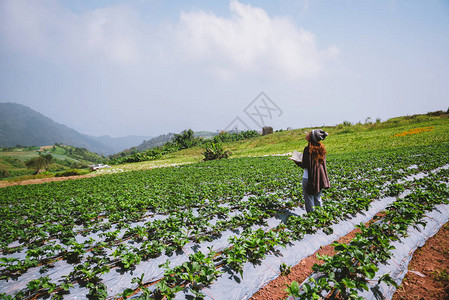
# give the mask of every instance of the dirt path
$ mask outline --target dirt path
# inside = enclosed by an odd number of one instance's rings
[[[402,284],[393,296],[392,300],[405,299],[449,299],[449,221],[439,231],[439,232],[427,241],[424,246],[416,250],[410,263],[408,269],[409,270],[404,279]]]
[[[424,246],[416,250],[408,269],[415,272],[408,272],[402,284],[393,297],[393,300],[406,299],[431,299],[435,300],[442,299],[449,300],[449,222],[442,227],[438,233],[428,240]],[[317,254],[334,255],[335,253],[332,245],[326,245],[312,255],[304,259],[296,266],[292,267],[290,275],[280,276],[266,285],[250,298],[253,300],[271,300],[284,299],[288,296],[285,291],[286,285],[296,281],[299,283],[303,282],[312,272],[312,266],[320,261],[316,258]],[[351,241],[359,230],[357,229],[347,235],[337,240],[340,243],[347,243]]]
[[[38,184],[49,182],[59,181],[72,180],[84,178],[92,177],[100,175],[101,174],[89,174],[87,175],[68,176],[66,177],[52,177],[48,178],[32,179],[14,182],[8,181],[0,181],[0,188],[6,187],[9,186],[21,185]]]
[[[320,263],[320,261],[316,258],[317,254],[324,255],[335,255],[334,246],[328,245],[323,247],[317,251],[312,255],[308,257],[303,259],[299,264],[291,268],[290,274],[284,276],[280,276],[265,286],[256,293],[249,299],[256,300],[265,300],[284,299],[288,296],[285,291],[287,283],[290,285],[294,281],[300,283],[306,279],[312,272],[312,266],[316,263]],[[354,238],[356,233],[361,231],[359,229],[355,229],[347,235],[342,237],[337,240],[337,242],[342,243],[348,243]]]

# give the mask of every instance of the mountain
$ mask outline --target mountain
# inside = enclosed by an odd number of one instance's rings
[[[105,135],[104,136],[92,137],[93,138],[97,141],[105,145],[106,145],[113,150],[112,152],[104,153],[102,154],[107,154],[107,155],[119,152],[139,144],[146,140],[153,138],[150,136],[133,136],[117,137],[115,138]]]
[[[79,132],[64,125],[58,123],[26,106],[19,104],[7,102],[8,103],[0,103],[0,147],[7,147],[19,145],[26,146],[35,146],[52,145],[56,143],[85,148],[93,152],[106,155],[118,152],[137,144],[151,137],[136,137],[136,136],[120,138],[112,138],[107,136],[95,137],[80,133]]]
[[[137,148],[138,151],[142,151],[153,148],[158,146],[162,146],[164,144],[169,141],[171,141],[175,134],[173,133],[169,133],[167,134],[163,134],[148,140],[145,140],[140,144],[136,147],[133,147],[133,149]]]

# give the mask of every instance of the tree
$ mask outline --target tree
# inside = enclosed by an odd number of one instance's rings
[[[45,155],[41,155],[41,157],[43,157],[46,163],[45,167],[47,167],[53,160],[53,158],[51,154],[47,154]]]
[[[34,157],[26,161],[25,164],[28,168],[33,169],[35,169],[36,173],[39,173],[40,170],[45,170],[47,169],[49,164],[52,162],[53,158],[50,153],[46,155],[40,155],[36,157]]]
[[[173,139],[172,142],[177,145],[182,149],[186,149],[194,146],[198,144],[199,144],[200,140],[199,138],[195,138],[193,130],[189,129],[185,130],[179,134],[175,134]]]

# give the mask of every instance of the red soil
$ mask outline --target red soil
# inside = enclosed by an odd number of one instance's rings
[[[328,245],[323,247],[322,247],[312,255],[308,257],[303,259],[299,264],[291,268],[290,274],[284,276],[282,275],[277,278],[266,285],[250,298],[254,300],[263,300],[284,299],[288,296],[285,291],[287,283],[290,285],[294,281],[300,283],[306,279],[312,272],[312,266],[316,263],[322,263],[316,258],[317,254],[324,255],[330,255],[330,256],[335,254],[333,245]],[[337,240],[337,242],[342,243],[349,243],[354,237],[356,233],[361,231],[358,229],[356,229],[351,232],[345,236]]]
[[[52,177],[48,178],[32,179],[14,182],[6,181],[0,181],[0,188],[6,187],[9,186],[21,185],[38,184],[49,182],[58,181],[71,180],[85,178],[89,177],[98,176],[97,174],[89,174],[87,175],[68,176],[66,177]]]
[[[449,221],[438,233],[428,240],[424,246],[415,252],[409,266],[409,270],[418,272],[426,277],[422,277],[412,272],[408,272],[404,279],[403,283],[393,296],[393,300],[406,299],[442,299],[449,300]],[[316,258],[317,254],[324,255],[335,255],[332,245],[327,245],[312,255],[304,259],[297,265],[291,268],[291,273],[285,276],[280,276],[266,285],[250,298],[254,300],[265,300],[284,299],[288,296],[285,291],[286,285],[296,281],[299,283],[303,282],[312,272],[312,266],[320,261]],[[359,230],[357,229],[347,235],[337,240],[340,243],[346,243],[350,242]]]
[[[408,268],[409,271],[406,275],[401,285],[394,295],[392,300],[405,299],[449,299],[449,221],[440,229],[438,233],[428,240],[424,246],[418,249],[415,252]]]

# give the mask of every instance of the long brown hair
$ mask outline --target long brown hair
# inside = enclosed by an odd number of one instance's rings
[[[309,145],[309,153],[312,159],[322,164],[323,163],[325,158],[326,152],[325,146],[322,143],[313,141],[311,137],[311,133],[308,133],[305,139],[308,141]]]

